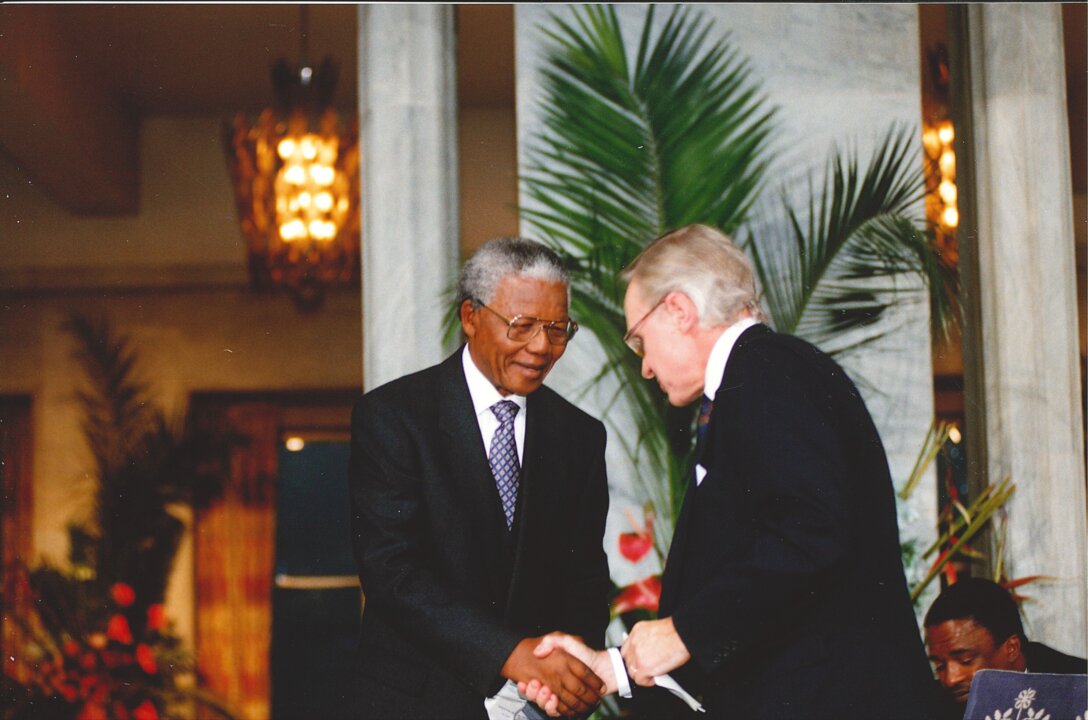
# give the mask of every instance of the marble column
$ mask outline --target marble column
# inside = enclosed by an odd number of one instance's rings
[[[984,411],[975,427],[985,449],[981,468],[992,484],[1009,475],[1018,488],[1008,506],[1007,541],[1004,559],[1008,576],[1046,575],[1054,579],[1030,585],[1022,591],[1034,599],[1022,605],[1028,637],[1079,655],[1085,655],[1086,581],[1085,452],[1080,383],[1069,142],[1067,122],[1061,11],[1058,4],[970,4],[962,12],[966,67],[968,128],[974,190],[970,196],[967,223],[960,226],[961,243],[975,271],[976,383]]]
[[[458,230],[454,6],[418,4],[373,4],[359,6],[359,85],[362,191],[363,386],[366,390],[441,360],[445,350],[442,341],[443,294],[457,276]]]

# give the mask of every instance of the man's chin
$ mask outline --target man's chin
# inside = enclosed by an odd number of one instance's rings
[[[510,392],[517,395],[526,396],[530,395],[541,387],[545,378],[541,376],[537,379],[520,378],[515,382],[510,382],[506,384],[506,389]]]
[[[665,390],[669,403],[675,407],[685,407],[691,404],[702,395],[700,387],[700,391],[693,395],[689,393],[681,393],[674,391]]]

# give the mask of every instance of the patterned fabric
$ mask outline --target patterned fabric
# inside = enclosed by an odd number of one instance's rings
[[[493,436],[489,453],[489,462],[496,484],[509,530],[512,526],[517,497],[520,468],[514,433],[514,419],[520,407],[512,401],[504,400],[493,405],[490,409],[501,424]]]
[[[1059,720],[1085,717],[1088,700],[1088,675],[1066,675],[992,670],[986,669],[974,674],[963,720]]]
[[[697,420],[697,441],[701,443],[705,436],[706,430],[708,426],[713,407],[713,403],[708,397],[704,395],[701,402],[699,414]]]

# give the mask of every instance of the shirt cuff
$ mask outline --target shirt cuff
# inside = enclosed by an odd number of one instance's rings
[[[625,698],[632,698],[632,693],[629,679],[623,659],[618,648],[612,647],[607,650],[611,661],[619,696]]]

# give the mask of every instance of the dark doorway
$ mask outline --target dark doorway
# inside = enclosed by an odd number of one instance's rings
[[[326,434],[286,433],[280,445],[277,476],[275,581],[272,600],[272,719],[279,720],[346,717],[348,688],[362,600],[351,550],[347,485],[348,437]]]

